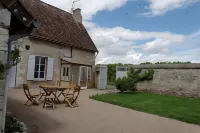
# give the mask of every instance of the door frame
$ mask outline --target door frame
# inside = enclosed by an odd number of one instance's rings
[[[79,71],[79,87],[81,85],[80,81],[81,83],[81,75],[82,73],[81,68],[85,68],[84,67],[86,68],[86,86],[85,87],[81,87],[81,89],[87,89],[88,87],[88,67],[87,66],[80,66]]]

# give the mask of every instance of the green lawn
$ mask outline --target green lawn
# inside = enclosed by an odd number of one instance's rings
[[[108,103],[109,103],[132,109],[157,115],[175,119],[189,123],[196,124],[200,125],[200,99],[189,99],[181,97],[177,97],[164,95],[158,95],[149,93],[133,92],[129,92],[127,93],[107,94],[91,96],[90,98]]]

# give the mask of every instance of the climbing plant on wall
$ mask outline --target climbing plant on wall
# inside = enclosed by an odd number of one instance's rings
[[[128,71],[127,77],[119,78],[115,81],[115,85],[118,90],[122,92],[129,90],[130,91],[136,91],[136,86],[138,82],[142,81],[151,80],[153,79],[153,75],[154,73],[153,69],[150,69],[142,71],[142,69],[136,70],[132,67],[131,66],[129,73]]]
[[[6,63],[5,64],[1,62],[0,63],[0,77],[2,77],[9,68],[16,65],[20,62],[20,52],[18,48],[16,46],[13,51],[11,53],[10,59],[11,63],[10,64]]]

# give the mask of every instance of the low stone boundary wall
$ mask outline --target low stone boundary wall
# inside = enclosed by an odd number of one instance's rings
[[[138,83],[136,88],[140,91],[146,91],[158,94],[164,94],[180,96],[198,98],[200,97],[200,64],[151,64],[153,65],[147,64],[149,65],[137,65],[133,68],[138,69],[153,69],[154,71],[154,76],[153,80],[149,81],[143,81]]]

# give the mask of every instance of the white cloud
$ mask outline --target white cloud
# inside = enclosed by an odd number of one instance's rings
[[[168,49],[170,44],[172,44],[173,40],[172,41],[170,40],[156,39],[155,40],[151,42],[147,42],[143,47],[142,49],[144,52],[157,53],[169,53],[169,49]]]
[[[105,10],[111,11],[120,7],[124,5],[129,0],[81,0],[75,3],[75,8],[81,8],[82,10],[83,19],[88,20],[92,18],[92,16],[96,15],[96,13],[100,11]],[[67,11],[71,11],[72,5],[71,1],[74,1],[72,0],[41,0],[43,1],[50,4],[60,8]]]
[[[142,13],[142,15],[149,16],[159,16],[165,14],[165,13],[176,9],[185,7],[195,3],[195,2],[199,2],[200,0],[146,0],[151,4],[146,8],[152,11],[146,13]]]
[[[97,63],[119,63],[117,62],[126,63],[137,63],[149,61],[155,62],[158,60],[164,61],[164,59],[169,59],[173,60],[178,58],[166,58],[169,57],[170,52],[169,47],[172,46],[179,46],[183,45],[185,41],[188,37],[180,34],[175,34],[168,32],[153,32],[139,31],[135,31],[128,29],[127,29],[120,27],[109,28],[101,27],[89,21],[86,25],[89,33],[100,52],[97,58]],[[136,43],[138,40],[147,41],[144,45],[139,45]],[[155,39],[152,41],[147,42],[150,39]],[[140,52],[137,51],[140,50]]]
[[[100,52],[97,58],[97,63],[132,63],[137,64],[142,62],[173,61],[185,61],[200,62],[200,49],[189,50],[182,51],[178,53],[171,53],[170,47],[190,46],[187,44],[193,45],[199,43],[200,31],[199,31],[188,36],[183,36],[185,35],[171,33],[167,31],[160,32],[135,31],[128,29],[117,27],[111,28],[101,27],[93,23],[91,19],[96,13],[100,11],[105,10],[111,11],[120,7],[124,5],[129,0],[82,0],[76,3],[75,7],[78,7],[82,9],[82,14],[84,19],[83,23],[87,28],[94,42],[97,46]],[[196,0],[147,0],[150,4],[147,8],[152,11],[142,14],[144,15],[153,16],[158,16],[164,14],[169,11],[186,6],[193,4]],[[71,5],[70,0],[42,0],[48,3],[63,9],[70,12]],[[138,40],[147,42],[139,46],[137,43]]]
[[[172,40],[176,42],[182,42],[184,40],[184,36],[182,35],[177,34],[173,34],[169,32],[155,32],[137,31],[132,31],[129,29],[125,29],[121,27],[108,28],[100,27],[92,27],[94,28],[90,29],[90,32],[92,36],[99,36],[97,35],[109,36],[109,37],[114,39],[115,40],[120,40],[122,37],[125,40],[129,40],[133,41],[138,40],[145,40],[155,38],[161,38],[167,40]]]

